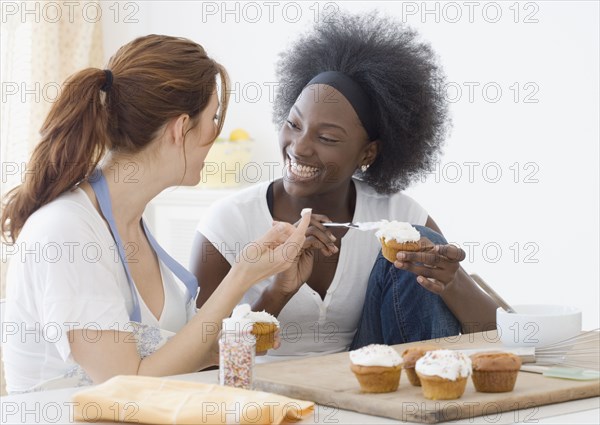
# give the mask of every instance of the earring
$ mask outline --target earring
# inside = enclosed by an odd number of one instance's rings
[[[361,167],[361,171],[364,172],[366,172],[370,166],[370,164],[363,164]]]

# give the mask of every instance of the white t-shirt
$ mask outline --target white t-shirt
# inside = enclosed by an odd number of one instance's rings
[[[68,330],[76,329],[132,331],[130,315],[133,310],[132,294],[123,265],[118,255],[110,230],[83,190],[76,189],[60,196],[31,215],[25,224],[14,246],[7,250],[9,265],[7,280],[7,300],[5,317],[3,354],[8,392],[28,391],[47,381],[58,379],[78,365],[73,361],[67,334]],[[164,307],[158,321],[137,293],[143,324],[170,332],[178,332],[195,312],[194,302],[187,303],[186,288],[163,263],[159,261],[165,297]]]
[[[372,232],[350,230],[342,237],[338,263],[334,277],[324,299],[305,283],[277,316],[281,327],[281,348],[269,351],[268,356],[257,357],[257,361],[268,361],[292,357],[339,352],[348,349],[356,331],[362,310],[370,272],[380,249],[380,243]],[[260,237],[272,227],[273,219],[269,211],[266,196],[270,182],[264,182],[237,193],[214,203],[197,228],[212,243],[232,265],[242,247]],[[375,221],[383,219],[404,221],[423,226],[428,218],[427,212],[416,202],[404,194],[380,195],[364,182],[354,180],[357,196],[353,222]],[[246,294],[242,302],[253,304],[273,279],[272,277],[253,286]]]

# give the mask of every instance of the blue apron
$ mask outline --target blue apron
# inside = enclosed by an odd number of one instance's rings
[[[141,323],[141,311],[136,289],[126,259],[124,248],[118,232],[112,211],[112,207],[108,185],[105,178],[100,169],[96,169],[89,179],[91,186],[94,191],[102,214],[108,223],[117,247],[120,258],[125,270],[130,287],[133,301],[133,310],[129,317],[131,321]],[[171,271],[177,278],[183,282],[187,289],[188,297],[186,304],[195,299],[199,289],[196,277],[168,254],[157,242],[151,234],[142,218],[141,220],[145,234],[151,246],[159,258]]]

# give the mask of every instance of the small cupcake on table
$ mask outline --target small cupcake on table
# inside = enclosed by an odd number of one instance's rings
[[[472,378],[476,390],[480,392],[494,393],[503,392],[509,392],[513,390],[515,385],[522,361],[517,355],[505,352],[484,352],[471,355],[472,367],[473,371]]]
[[[388,345],[372,344],[350,352],[351,369],[359,382],[362,392],[371,393],[379,393],[392,392],[398,390],[402,365],[402,359],[398,352]]]
[[[431,400],[447,400],[460,398],[463,394],[466,388],[467,380],[471,373],[472,367],[470,358],[462,353],[457,351],[447,350],[437,350],[428,352],[416,362],[416,372],[420,380],[424,397]]]
[[[429,351],[433,351],[441,349],[440,347],[430,344],[420,344],[422,345],[413,346],[408,348],[404,350],[402,354],[403,364],[403,368],[408,378],[410,383],[414,386],[421,386],[420,380],[415,370],[416,362],[422,357]]]

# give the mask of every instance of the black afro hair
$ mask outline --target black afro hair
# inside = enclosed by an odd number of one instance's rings
[[[326,22],[318,23],[312,30],[295,41],[292,46],[280,55],[276,71],[279,83],[274,104],[274,123],[279,127],[285,122],[291,108],[304,87],[316,75],[325,71],[339,71],[349,76],[362,86],[371,97],[375,110],[380,150],[376,160],[366,172],[358,172],[357,177],[365,181],[379,193],[394,193],[405,188],[434,167],[449,126],[447,105],[440,93],[446,79],[429,44],[419,41],[417,33],[391,18],[378,16],[377,11],[361,16],[340,12]]]

